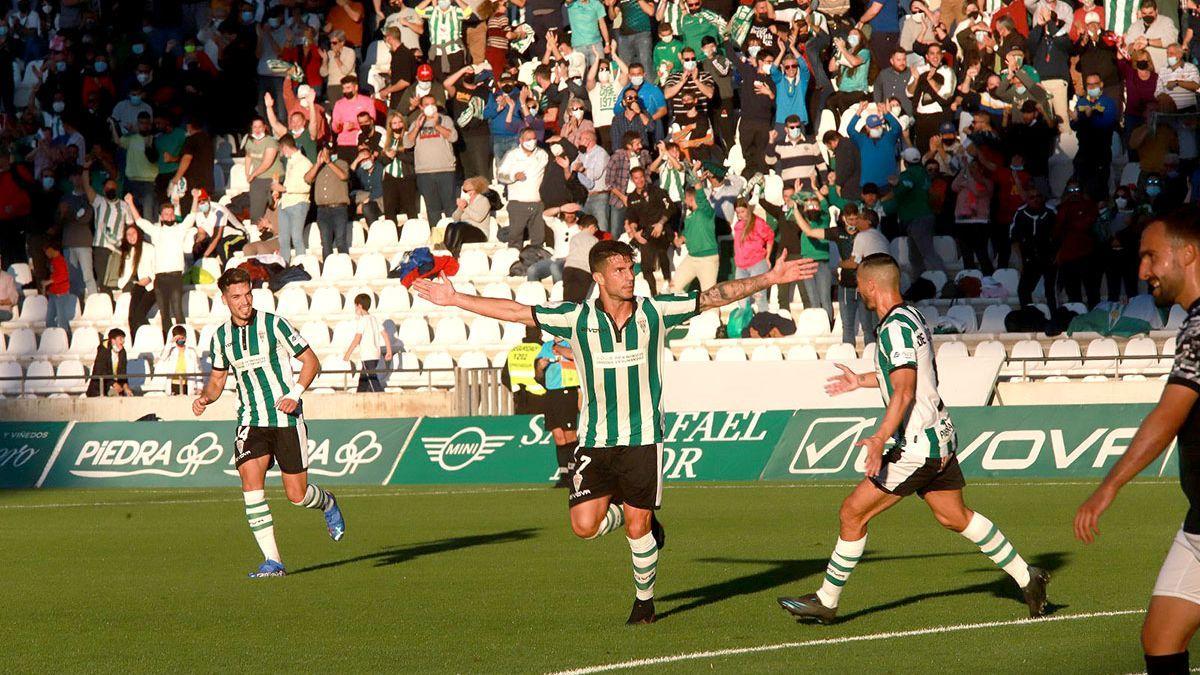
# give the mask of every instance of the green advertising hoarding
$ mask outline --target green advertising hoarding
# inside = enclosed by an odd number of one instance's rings
[[[133,487],[164,486],[224,486],[237,484],[237,473],[232,461],[236,426],[231,422],[187,422],[82,423],[72,426],[44,486]],[[307,423],[310,476],[324,484],[382,484],[393,468],[415,421],[411,419],[383,420],[315,420]],[[268,475],[278,475],[277,468]]]
[[[958,436],[958,456],[966,477],[1087,478],[1103,476],[1124,452],[1151,404],[1135,405],[1084,405],[957,408],[949,411]],[[829,479],[854,479],[863,474],[863,457],[857,443],[873,431],[882,415],[883,409],[802,411],[795,414],[761,477],[770,480]],[[1174,444],[1146,469],[1144,476],[1177,476],[1176,448]]]
[[[0,488],[23,488],[34,487],[40,479],[67,424],[60,422],[0,422]]]
[[[554,480],[557,471],[553,437],[544,427],[543,416],[455,418],[423,418],[390,481],[394,484],[449,483],[540,483]],[[665,421],[666,437],[663,452],[663,472],[667,480],[757,480],[793,413],[787,411],[765,412],[715,412],[668,414]]]

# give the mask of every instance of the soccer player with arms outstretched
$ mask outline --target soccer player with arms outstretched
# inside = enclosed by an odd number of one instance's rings
[[[285,318],[253,309],[249,273],[235,267],[224,272],[217,283],[231,318],[215,331],[211,344],[212,374],[203,390],[193,403],[193,413],[198,417],[220,396],[231,370],[236,380],[239,406],[234,458],[242,485],[247,520],[265,559],[250,578],[282,576],[286,574],[274,536],[273,521],[264,493],[265,474],[278,462],[286,495],[293,505],[322,510],[330,537],[337,542],[345,533],[344,519],[333,494],[307,482],[308,454],[307,432],[302,413],[301,395],[320,371],[320,361],[304,339]],[[298,382],[294,379],[290,360],[294,357],[303,363]]]
[[[868,309],[878,314],[875,372],[860,375],[839,364],[842,374],[831,379],[825,388],[832,396],[860,388],[879,388],[887,409],[874,433],[857,444],[866,449],[865,477],[844,501],[840,510],[840,533],[820,590],[807,596],[778,598],[780,605],[794,617],[828,623],[835,621],[841,591],[865,549],[868,522],[914,492],[924,499],[941,525],[964,536],[1014,579],[1019,586],[1033,618],[1044,614],[1049,573],[1025,563],[1013,544],[984,515],[970,510],[964,503],[962,493],[965,481],[956,457],[956,433],[940,397],[931,334],[922,313],[902,300],[899,288],[900,270],[894,259],[883,252],[865,257],[857,267],[858,291]],[[885,451],[888,440],[895,444]]]
[[[628,244],[606,240],[593,246],[588,261],[599,295],[594,301],[534,307],[508,300],[477,297],[457,292],[444,274],[439,282],[420,280],[413,284],[418,295],[439,306],[454,306],[486,317],[533,326],[571,343],[580,382],[581,403],[578,446],[568,467],[570,520],[573,532],[582,539],[593,539],[624,527],[632,554],[636,597],[627,624],[646,624],[655,621],[653,597],[659,551],[666,537],[653,512],[661,505],[663,421],[661,401],[662,354],[667,331],[706,310],[726,305],[778,284],[813,277],[817,263],[807,259],[788,260],[783,252],[772,270],[760,275],[721,283],[705,291],[643,297],[634,295],[633,250]]]
[[[1148,283],[1157,305],[1164,308],[1178,303],[1189,310],[1179,332],[1173,367],[1156,407],[1146,416],[1125,452],[1089,499],[1078,508],[1074,524],[1076,538],[1090,544],[1098,533],[1098,521],[1123,486],[1159,457],[1176,437],[1178,441],[1180,483],[1190,508],[1165,558],[1155,584],[1142,631],[1142,641],[1148,675],[1189,673],[1188,645],[1200,625],[1200,408],[1196,406],[1200,393],[1200,211],[1192,204],[1149,224],[1141,235],[1139,276]]]

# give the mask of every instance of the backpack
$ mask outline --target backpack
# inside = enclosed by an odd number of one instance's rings
[[[308,281],[312,279],[311,274],[301,266],[297,265],[293,265],[283,269],[270,278],[268,285],[269,289],[273,292],[277,292],[288,283],[303,281]]]
[[[1005,331],[1012,333],[1041,333],[1045,331],[1047,323],[1046,316],[1035,306],[1025,306],[1010,312],[1004,317]]]
[[[248,260],[238,265],[238,268],[247,272],[250,277],[252,287],[258,288],[270,281],[270,272],[265,264],[257,260]]]
[[[514,262],[509,270],[509,276],[525,276],[529,268],[538,262],[552,258],[551,252],[540,246],[535,246],[531,244],[521,249],[518,261]]]
[[[504,204],[500,195],[494,190],[489,188],[484,194],[484,195],[489,201],[491,211],[495,212],[504,208]]]

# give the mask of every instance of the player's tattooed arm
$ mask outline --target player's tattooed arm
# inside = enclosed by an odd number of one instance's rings
[[[773,268],[765,273],[743,279],[738,279],[721,282],[701,293],[699,306],[701,311],[723,306],[745,298],[774,285],[809,279],[815,276],[818,265],[816,261],[809,259],[788,260],[787,252],[785,248],[780,253]]]

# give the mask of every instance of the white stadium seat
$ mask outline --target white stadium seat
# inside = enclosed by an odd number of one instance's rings
[[[111,297],[105,293],[94,293],[86,297],[84,304],[81,319],[91,322],[99,323],[108,322],[112,320],[114,308]]]
[[[731,362],[746,361],[747,359],[745,351],[740,346],[732,345],[726,345],[719,348],[712,360],[722,362]]]
[[[476,317],[471,321],[467,344],[474,346],[488,346],[498,344],[502,341],[502,334],[500,324],[497,320],[486,317]]]
[[[21,379],[23,376],[22,366],[18,363],[13,361],[0,362],[0,395],[14,395],[20,393],[22,389],[22,384]]]
[[[506,247],[496,251],[492,256],[490,270],[492,275],[502,276],[506,277],[509,276],[509,270],[513,264],[519,259],[519,250],[512,248]]]
[[[432,344],[444,346],[449,345],[461,345],[467,343],[467,326],[461,318],[454,316],[441,319],[434,328],[434,336]]]
[[[950,357],[968,357],[969,353],[966,343],[956,340],[941,343],[936,350],[936,359],[940,359]]]
[[[321,280],[328,282],[333,282],[348,281],[354,278],[353,266],[350,256],[345,253],[334,253],[325,258],[322,269]]]
[[[369,253],[359,258],[357,267],[354,277],[358,281],[366,283],[386,280],[388,272],[387,262],[381,253]]]
[[[858,358],[854,344],[838,343],[831,346],[825,351],[825,360],[834,360],[839,361],[854,360]]]
[[[1035,340],[1021,340],[1012,347],[1009,357],[1014,360],[1010,365],[1003,368],[1001,374],[1007,376],[1021,376],[1035,373],[1045,367],[1045,362],[1040,360],[1044,355],[1041,343]],[[1031,359],[1028,361],[1016,361],[1019,359]]]
[[[978,328],[977,320],[975,312],[973,308],[969,306],[960,304],[949,307],[945,315],[962,323],[964,327],[963,333],[972,333],[977,332]]]
[[[26,382],[26,393],[42,395],[57,392],[55,380],[37,379],[30,379],[33,378],[54,377],[55,373],[53,367],[48,361],[42,360],[31,362],[25,372]]]
[[[1052,343],[1046,357],[1053,359],[1074,359],[1082,356],[1079,345],[1075,340],[1067,338],[1059,338]],[[1062,361],[1047,361],[1045,369],[1048,373],[1057,374],[1063,374],[1072,369],[1083,367],[1082,360],[1064,360]]]
[[[384,218],[381,218],[371,223],[369,227],[365,244],[367,249],[376,250],[388,248],[392,248],[398,245],[399,240],[395,223]]]
[[[779,347],[774,345],[761,345],[754,348],[750,356],[750,361],[779,361],[783,360],[783,354]]]
[[[801,311],[795,321],[797,329],[795,335],[800,336],[821,336],[830,335],[831,329],[828,316],[823,308],[808,308]]]
[[[489,284],[483,288],[480,294],[482,297],[512,300],[512,289],[507,283],[501,282],[497,282]]]
[[[1140,373],[1158,370],[1157,359],[1158,352],[1157,346],[1153,339],[1143,336],[1137,336],[1130,339],[1125,345],[1124,356],[1129,357],[1147,357],[1145,358],[1132,358],[1122,359],[1119,364],[1120,371],[1124,373]]]
[[[300,266],[308,272],[314,281],[321,278],[321,265],[316,256],[308,254],[294,256],[290,262],[290,266]]]
[[[336,352],[339,356],[344,354],[349,347],[353,339],[357,333],[357,322],[349,320],[338,322],[334,327],[330,343],[330,349]]]
[[[403,225],[400,233],[399,244],[402,248],[406,248],[411,249],[426,245],[430,239],[431,229],[429,223],[421,219],[407,219]]]
[[[995,281],[1001,284],[1007,291],[1009,296],[1017,296],[1019,273],[1016,269],[1008,268],[1002,268],[994,271],[992,277]]]
[[[69,345],[68,335],[65,329],[58,327],[51,327],[46,329],[42,332],[37,351],[38,356],[44,358],[49,358],[67,354]]]
[[[47,297],[40,295],[34,296],[26,296],[20,307],[19,315],[10,322],[15,325],[30,326],[44,324],[47,315],[48,305]]]
[[[680,362],[706,362],[710,360],[708,351],[704,347],[695,346],[684,349],[680,354],[678,360]]]
[[[269,289],[265,288],[256,288],[252,290],[252,305],[256,310],[269,313],[274,313],[275,309],[275,298]]]
[[[91,358],[95,356],[99,347],[101,340],[101,336],[99,332],[93,329],[85,328],[79,328],[72,331],[69,354],[78,358]]]
[[[58,367],[57,374],[60,379],[57,383],[57,389],[65,394],[78,395],[84,393],[89,382],[85,379],[87,374],[83,362],[73,359],[63,361]]]
[[[7,354],[14,357],[26,357],[31,356],[36,353],[37,347],[36,338],[33,330],[26,328],[21,328],[10,333],[7,349]]]
[[[532,306],[547,304],[547,295],[545,287],[541,282],[533,281],[526,281],[519,286],[515,293],[514,298],[517,302]]]
[[[1115,340],[1111,338],[1098,338],[1090,341],[1086,349],[1085,355],[1088,360],[1085,366],[1088,371],[1112,374],[1117,364],[1116,358],[1119,354],[1119,348]],[[1114,357],[1110,359],[1105,357]]]
[[[329,287],[321,287],[315,290],[310,299],[309,314],[319,317],[328,317],[342,313],[343,309],[343,296],[339,293],[337,289]]]
[[[459,260],[459,271],[456,277],[468,280],[479,276],[488,274],[490,269],[487,254],[480,250],[464,250],[460,253]]]
[[[805,344],[793,346],[787,353],[787,360],[812,361],[819,360],[819,356],[816,350],[812,345]]]
[[[409,309],[411,302],[410,296],[407,290],[402,285],[396,284],[384,286],[381,291],[378,300],[378,312],[385,314],[395,314]]]
[[[457,360],[457,367],[467,369],[478,369],[490,367],[486,353],[478,351],[464,352]]]
[[[308,297],[304,290],[296,286],[286,286],[278,292],[276,299],[276,313],[286,318],[289,318],[308,313],[309,309],[308,304]]]
[[[211,304],[208,295],[202,291],[193,289],[187,292],[185,302],[185,316],[192,321],[208,317],[211,311]],[[96,295],[88,297],[89,304]],[[223,301],[217,298],[216,302],[223,304]],[[96,294],[105,297],[101,294]]]
[[[988,340],[976,344],[974,355],[979,358],[998,359],[1002,361],[1007,359],[1007,353],[1003,343],[996,340]]]
[[[1012,309],[1009,305],[1006,304],[988,305],[984,311],[982,320],[979,326],[979,331],[985,333],[1002,333],[1007,332],[1005,323],[1005,319]]]
[[[417,346],[428,345],[430,342],[429,328],[424,318],[420,317],[411,317],[404,320],[400,325],[398,331],[398,337],[401,343],[404,348],[409,348]]]
[[[328,348],[330,341],[329,330],[325,323],[318,321],[311,321],[302,325],[300,329],[300,334],[315,352]]]
[[[139,327],[129,348],[129,357],[132,358],[141,355],[151,359],[156,359],[162,352],[164,344],[161,328],[153,322]]]

